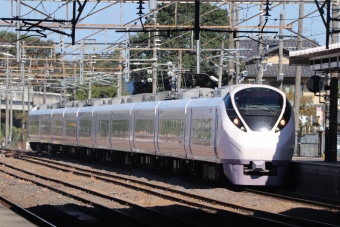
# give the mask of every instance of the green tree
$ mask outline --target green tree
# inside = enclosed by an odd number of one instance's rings
[[[197,86],[208,87],[216,87],[217,83],[210,80],[208,75],[217,76],[217,69],[214,65],[215,61],[219,63],[220,60],[212,60],[211,57],[221,53],[218,51],[204,51],[204,49],[220,49],[223,41],[227,47],[227,37],[228,33],[221,33],[206,31],[200,33],[201,51],[201,74],[207,74],[195,77]],[[194,19],[194,4],[177,4],[177,14],[174,16],[175,8],[175,3],[160,10],[157,16],[157,23],[164,25],[175,25],[175,16],[177,19],[177,25],[186,25],[192,28]],[[224,26],[228,25],[228,14],[227,10],[222,9],[217,6],[205,3],[200,6],[200,26]],[[191,48],[196,49],[196,41],[192,42],[192,32],[165,32],[159,32],[159,38],[161,41],[161,48]],[[192,86],[192,78],[196,71],[196,52],[182,51],[182,69],[190,70],[192,72],[182,74],[183,82],[187,87]],[[145,83],[147,76],[144,71],[132,73],[132,79],[135,81],[134,86],[134,94],[152,91],[152,83]],[[158,63],[164,64],[170,61],[177,64],[178,58],[178,50],[162,50],[157,52],[158,58]],[[149,41],[149,32],[139,33],[130,39],[131,46],[147,46]],[[161,89],[170,90],[169,78],[166,71],[158,70],[158,84]],[[153,55],[153,49],[146,51],[131,51],[132,58],[145,59],[150,59]],[[150,16],[146,21],[144,25],[155,24]],[[150,44],[154,38],[151,35]],[[163,7],[165,3],[158,6]],[[227,81],[223,81],[225,85]]]
[[[303,126],[302,119],[302,117],[306,117],[306,121],[307,120],[304,125],[305,126],[310,126],[312,125],[311,118],[309,117],[315,118],[316,116],[316,109],[314,105],[313,99],[313,95],[305,95],[300,98],[299,116],[300,116],[299,121],[299,125],[300,127]],[[290,94],[286,94],[288,100],[292,103],[293,103],[294,99],[294,93],[288,93]]]
[[[91,84],[91,97],[94,98],[112,98],[117,96],[117,88],[113,85],[114,84],[105,86],[101,85],[97,85],[93,84],[92,86]],[[83,88],[85,89],[79,90],[77,90],[76,95],[76,99],[79,100],[84,100],[88,99],[88,86],[87,86]],[[122,95],[128,95],[128,92],[123,89],[122,91]],[[70,94],[71,96],[71,92],[70,90]]]

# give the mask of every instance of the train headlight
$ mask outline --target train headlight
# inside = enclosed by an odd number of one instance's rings
[[[230,121],[231,119],[232,121],[234,124],[234,125],[240,129],[245,132],[247,131],[240,119],[237,117],[233,118],[233,121],[232,118],[233,117],[230,117]]]
[[[282,126],[285,126],[286,124],[286,123],[285,119],[281,119],[279,124]]]
[[[284,113],[277,126],[275,129],[275,132],[279,132],[280,131],[286,126],[287,126],[287,124],[290,119],[291,115],[291,111],[292,109],[290,104],[288,100],[286,98],[286,106],[284,112]]]
[[[227,95],[226,99],[225,97],[225,102],[227,114],[230,120],[236,127],[245,132],[247,132],[246,128],[245,127],[240,119],[240,118],[236,112],[232,103],[230,95]]]
[[[275,132],[278,132],[282,130],[286,125],[286,121],[283,117],[279,122],[278,126],[276,127]]]

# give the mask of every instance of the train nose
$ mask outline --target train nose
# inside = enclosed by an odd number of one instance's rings
[[[240,149],[243,159],[252,160],[270,160],[274,157],[277,150],[278,144],[278,139],[276,134],[272,132],[264,133],[258,132],[254,132],[252,133],[240,133],[235,137],[235,141]]]

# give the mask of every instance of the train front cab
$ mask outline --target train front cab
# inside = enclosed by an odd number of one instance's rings
[[[234,184],[241,185],[282,185],[287,176],[294,148],[294,130],[295,126],[293,110],[282,92],[274,88],[267,86],[261,86],[244,89],[236,89],[228,94],[225,99],[226,113],[224,113],[224,119],[223,126],[228,136],[225,136],[220,145],[220,151],[222,146],[228,148],[228,154],[222,160],[224,167],[224,171],[227,176]]]

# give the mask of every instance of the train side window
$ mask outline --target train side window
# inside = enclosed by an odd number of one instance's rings
[[[80,120],[79,122],[80,126],[79,131],[80,134],[90,134],[91,132],[91,121],[89,120]]]
[[[33,135],[39,135],[39,121],[37,121],[31,120],[30,123],[29,127],[30,131],[30,134]]]
[[[177,142],[175,143],[181,142],[184,136],[184,123],[183,119],[160,119],[159,124],[159,142],[165,142],[172,143]]]
[[[54,122],[54,126],[53,128],[55,137],[56,136],[62,136],[62,121],[58,120],[55,120]]]
[[[109,120],[100,120],[99,127],[100,137],[105,138],[108,136],[109,128]]]
[[[224,100],[227,111],[229,109],[233,109],[233,108],[230,95],[228,94],[226,98]]]
[[[231,98],[229,94],[228,94],[224,101],[225,103],[225,105],[228,116],[233,117],[233,116],[237,116],[236,112],[232,104]]]
[[[51,129],[51,121],[49,120],[42,120],[42,131],[44,135],[50,133]]]
[[[114,119],[112,120],[111,129],[111,134],[112,138],[117,139],[125,140],[128,139],[129,133],[129,121],[125,119]]]
[[[70,136],[74,137],[75,136],[76,128],[76,122],[72,120],[67,120],[66,123],[66,135],[69,136]]]
[[[135,135],[142,136],[153,136],[154,130],[154,124],[153,119],[136,119],[135,124]]]
[[[212,128],[211,119],[193,119],[192,122],[192,129],[191,136],[192,144],[198,145],[209,146],[210,146],[211,134]]]

